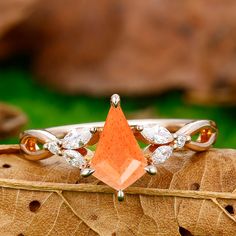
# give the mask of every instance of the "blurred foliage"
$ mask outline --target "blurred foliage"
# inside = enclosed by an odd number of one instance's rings
[[[38,128],[75,123],[97,121],[105,119],[109,108],[109,98],[99,98],[83,96],[70,96],[59,94],[46,88],[39,84],[26,69],[8,67],[0,69],[0,100],[20,107],[29,117],[28,128]],[[157,117],[162,118],[184,118],[207,119],[212,119],[217,122],[220,132],[218,140],[216,144],[217,147],[223,147],[234,148],[236,143],[236,130],[234,125],[236,116],[235,107],[203,106],[189,104],[184,101],[181,91],[173,91],[156,97],[146,97],[138,98],[122,97],[122,106],[124,111],[128,117],[133,117],[137,111],[140,114],[147,109],[151,108]],[[1,141],[1,143],[6,143],[17,142],[17,138]]]

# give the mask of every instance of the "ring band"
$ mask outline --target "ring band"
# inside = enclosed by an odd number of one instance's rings
[[[191,140],[185,144],[185,147],[191,150],[196,151],[203,151],[208,149],[215,143],[217,135],[217,128],[215,122],[210,120],[170,119],[143,119],[139,120],[127,120],[130,127],[138,141],[143,141],[149,142],[146,140],[140,135],[139,136],[140,131],[138,129],[139,127],[157,125],[166,129],[173,133],[173,136],[180,135],[185,135],[190,136],[200,133],[196,141]],[[96,129],[97,135],[94,135],[93,140],[89,142],[86,146],[91,146],[97,143],[99,140],[100,133],[102,132],[105,122],[95,122],[91,123],[86,123],[70,125],[54,127],[52,127],[40,130],[27,130],[22,133],[20,137],[21,138],[20,145],[26,159],[33,160],[38,160],[47,158],[55,154],[50,152],[45,149],[39,150],[37,143],[45,144],[48,142],[57,141],[65,136],[72,130],[77,130],[86,128],[89,130]],[[208,135],[212,134],[207,140],[203,138],[206,132],[207,129]]]
[[[118,199],[123,201],[124,195],[122,190],[130,185],[142,176],[145,172],[144,170],[150,174],[154,174],[157,172],[156,165],[164,162],[172,155],[173,151],[179,151],[188,149],[195,151],[204,151],[208,149],[215,143],[218,131],[215,122],[210,120],[167,119],[126,120],[120,106],[120,97],[116,94],[111,97],[111,107],[106,122],[102,122],[79,124],[47,128],[42,130],[27,130],[22,133],[20,137],[20,147],[23,153],[24,158],[30,160],[40,160],[56,155],[63,156],[70,165],[80,168],[82,176],[86,177],[92,174],[105,183],[118,190]],[[138,140],[146,145],[142,151],[137,142]],[[90,148],[98,143],[95,153]]]

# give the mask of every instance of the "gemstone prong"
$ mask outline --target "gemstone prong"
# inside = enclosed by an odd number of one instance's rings
[[[62,145],[62,141],[60,140],[58,140],[57,143],[60,147]]]
[[[119,190],[117,194],[117,197],[118,201],[123,201],[124,199],[124,192],[121,190]]]
[[[116,108],[117,107],[119,106],[120,102],[120,96],[117,94],[113,94],[111,97],[110,101],[112,106]]]
[[[135,127],[135,128],[138,132],[142,132],[144,128],[142,125],[138,125],[136,126]]]
[[[149,165],[144,168],[148,174],[153,175],[155,175],[157,172],[157,168],[153,165]]]
[[[177,149],[178,147],[177,143],[175,142],[173,146],[173,149]]]
[[[81,171],[80,175],[83,177],[87,177],[91,175],[95,172],[95,170],[91,168],[85,168],[82,170]]]
[[[179,136],[175,133],[173,135],[174,140],[175,139]]]
[[[186,138],[186,141],[189,142],[191,141],[191,136],[189,134]]]
[[[58,150],[57,156],[58,155],[59,156],[63,156],[63,154],[61,150]]]
[[[97,132],[97,128],[96,127],[92,127],[91,129],[90,127],[90,131],[93,135],[94,134]]]

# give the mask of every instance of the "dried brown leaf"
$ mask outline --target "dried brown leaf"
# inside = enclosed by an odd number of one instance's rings
[[[13,136],[18,136],[23,126],[26,125],[27,121],[27,117],[21,110],[16,107],[4,103],[0,103],[0,139],[2,139]]]
[[[0,193],[0,235],[28,235],[32,236],[49,235],[117,235],[121,236],[142,235],[227,235],[236,235],[236,150],[226,150],[214,149],[207,152],[195,153],[191,152],[177,153],[164,164],[158,167],[158,174],[153,177],[146,175],[126,190],[126,197],[124,202],[118,202],[113,190],[99,182],[92,176],[86,179],[79,178],[79,171],[67,165],[61,158],[56,156],[39,162],[31,162],[20,158],[20,154],[1,154],[0,163],[1,168],[0,175],[0,186],[2,186]],[[1,152],[7,147],[2,145]]]

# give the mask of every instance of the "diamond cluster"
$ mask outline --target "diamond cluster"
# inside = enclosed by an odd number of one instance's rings
[[[73,166],[81,168],[85,166],[86,162],[82,154],[77,150],[84,147],[89,143],[89,142],[93,136],[94,131],[89,128],[81,128],[77,129],[73,129],[67,133],[63,139],[59,139],[56,141],[50,141],[43,146],[53,154],[63,156],[68,163]],[[157,164],[165,162],[172,154],[174,149],[180,149],[184,147],[185,143],[189,141],[189,137],[183,134],[173,134],[167,129],[161,126],[157,125],[151,125],[145,126],[140,130],[141,135],[152,145],[156,145],[157,147],[153,152],[151,156],[153,164]]]
[[[49,142],[44,145],[44,148],[48,150],[53,154],[55,155],[59,155],[63,156],[68,163],[73,166],[76,167],[82,168],[86,163],[83,156],[78,150],[79,149],[87,145],[88,143],[91,139],[93,135],[89,128],[82,128],[78,129],[73,129],[66,134],[64,138],[56,141]]]
[[[173,151],[175,148],[179,148],[179,149],[183,148],[186,142],[189,141],[189,137],[183,134],[175,135],[177,134],[171,134],[169,130],[161,126],[157,125],[152,125],[154,126],[144,126],[140,133],[143,137],[153,145],[157,145],[158,146],[152,154],[151,156],[153,164],[159,164],[164,162],[172,155]]]

